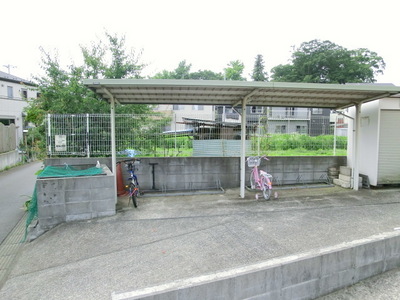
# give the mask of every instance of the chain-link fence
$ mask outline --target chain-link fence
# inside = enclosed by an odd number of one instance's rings
[[[116,135],[116,148],[118,156],[240,156],[241,130],[240,115],[231,120],[227,120],[226,116],[222,116],[212,111],[206,114],[202,113],[191,114],[163,113],[140,115],[117,114],[115,119]],[[253,114],[247,118],[246,133],[246,155],[253,155],[265,154],[272,155],[346,155],[347,141],[345,124],[339,124],[342,129],[335,130],[335,122],[331,122],[329,116],[320,116],[302,115],[298,118],[293,117],[273,117],[267,114]],[[82,114],[80,115],[48,115],[46,119],[47,152],[48,156],[84,156],[91,157],[111,155],[111,120],[109,114]]]

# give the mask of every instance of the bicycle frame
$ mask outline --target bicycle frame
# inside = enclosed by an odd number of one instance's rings
[[[134,163],[141,160],[137,159],[128,159],[130,160],[121,161],[118,163],[123,162],[127,167],[127,168],[129,175],[128,181],[129,181],[128,185],[125,186],[128,191],[128,205],[131,200],[134,207],[137,207],[137,198],[140,193],[139,186],[138,177],[137,177],[134,172],[135,170]]]

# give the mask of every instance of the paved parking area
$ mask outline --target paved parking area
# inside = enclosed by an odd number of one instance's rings
[[[111,294],[142,288],[264,261],[269,259],[308,251],[360,239],[384,232],[390,232],[400,227],[400,189],[362,190],[357,192],[336,187],[323,188],[280,190],[278,199],[267,201],[255,201],[253,192],[246,192],[246,199],[240,199],[238,189],[228,190],[219,194],[183,196],[140,197],[138,210],[127,206],[126,199],[120,199],[119,212],[115,216],[88,221],[62,224],[32,242],[23,245],[20,255],[6,283],[0,291],[0,299],[111,299]]]

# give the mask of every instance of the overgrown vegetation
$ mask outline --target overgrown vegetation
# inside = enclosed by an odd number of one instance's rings
[[[299,149],[300,152],[305,151],[303,150],[310,151],[333,150],[334,146],[334,135],[328,135],[312,136],[301,134],[273,134],[265,138],[261,139],[260,144],[260,149],[268,151],[283,151]],[[336,149],[347,150],[347,137],[337,136],[336,139]],[[253,142],[259,142],[254,140]]]

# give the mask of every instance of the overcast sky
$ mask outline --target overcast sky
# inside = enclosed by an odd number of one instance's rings
[[[367,48],[383,57],[386,63],[385,74],[377,78],[378,82],[400,84],[400,30],[399,15],[400,1],[396,0],[337,0],[333,1],[311,0],[278,0],[274,1],[248,0],[244,1],[228,0],[203,0],[199,1],[183,0],[107,0],[72,0],[66,1],[34,0],[21,0],[17,1],[4,1],[1,6],[1,18],[2,28],[0,52],[0,70],[7,72],[5,65],[16,66],[10,69],[12,74],[30,80],[32,75],[41,74],[40,64],[41,56],[40,46],[50,53],[57,52],[62,65],[73,63],[77,65],[81,63],[80,45],[88,46],[98,39],[105,39],[104,32],[121,35],[125,35],[127,49],[133,48],[137,51],[143,50],[142,62],[149,65],[142,74],[151,76],[165,69],[170,71],[176,68],[181,60],[185,60],[193,65],[191,71],[206,69],[221,73],[231,60],[241,60],[246,66],[244,75],[249,80],[257,53],[264,56],[266,71],[279,64],[286,64],[291,56],[292,47],[314,39],[328,40],[348,49]]]

